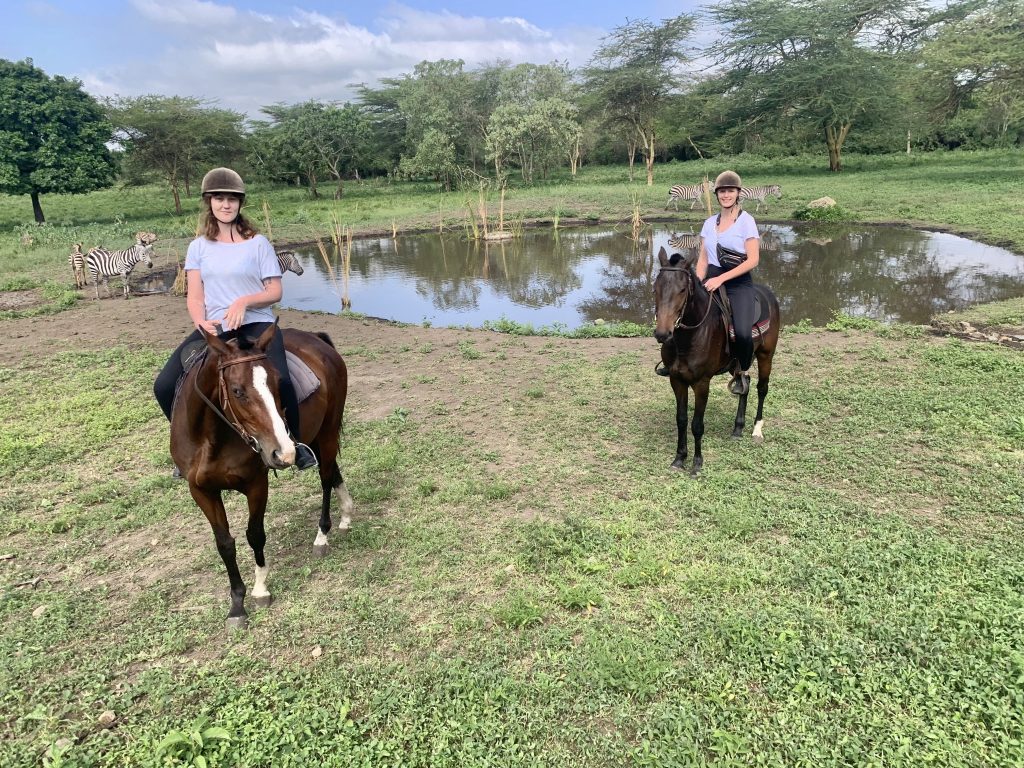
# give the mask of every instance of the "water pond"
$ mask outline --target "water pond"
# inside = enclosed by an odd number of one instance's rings
[[[353,312],[405,322],[476,327],[502,318],[529,325],[574,328],[599,320],[649,323],[653,316],[653,287],[659,247],[683,252],[692,239],[660,227],[648,231],[639,243],[615,228],[530,229],[514,240],[493,243],[469,242],[457,235],[415,235],[353,241],[347,282],[337,261],[332,275],[315,247],[297,251],[305,274],[285,273],[283,307],[334,312],[342,310],[342,295],[349,296]],[[762,226],[762,255],[754,280],[772,286],[780,301],[784,326],[805,319],[822,326],[838,312],[890,322],[925,323],[937,313],[1019,295],[1024,285],[1024,257],[952,235],[890,226],[810,225]]]

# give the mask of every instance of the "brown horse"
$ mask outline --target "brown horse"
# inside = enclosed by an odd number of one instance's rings
[[[722,310],[704,287],[693,269],[698,255],[692,254],[684,258],[678,253],[669,258],[662,247],[658,255],[660,267],[654,286],[656,310],[655,338],[662,343],[661,353],[676,399],[677,449],[672,468],[682,470],[688,455],[687,442],[688,389],[692,387],[695,397],[692,431],[695,447],[691,474],[696,477],[703,464],[701,442],[704,431],[704,416],[712,377],[736,368],[737,362],[730,357],[726,343],[727,333]],[[771,291],[761,286],[768,299],[770,327],[754,339],[758,373],[757,386],[758,404],[753,433],[754,442],[763,441],[763,404],[768,391],[770,374],[779,334],[780,312],[778,301]],[[732,438],[742,438],[748,397],[740,396]]]
[[[327,534],[331,528],[330,504],[332,491],[337,494],[342,509],[341,530],[348,529],[353,504],[338,465],[339,436],[347,392],[347,368],[326,334],[313,334],[292,329],[280,331],[275,323],[253,342],[243,338],[227,342],[213,335],[207,336],[206,359],[192,367],[182,381],[171,417],[171,455],[188,480],[192,496],[210,522],[218,549],[229,575],[231,602],[227,626],[246,628],[247,614],[244,605],[246,590],[238,569],[235,546],[221,496],[223,490],[236,490],[247,497],[249,515],[246,537],[253,550],[256,567],[252,597],[259,608],[269,605],[272,598],[265,585],[269,569],[264,555],[265,538],[264,519],[268,496],[268,468],[280,469],[294,464],[295,446],[286,429],[278,389],[279,375],[266,353],[275,333],[283,332],[286,349],[301,358],[321,382],[319,388],[300,405],[301,438],[317,455],[323,496],[319,527],[313,548],[317,555],[327,554]]]

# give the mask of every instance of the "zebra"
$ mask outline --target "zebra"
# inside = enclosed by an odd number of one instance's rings
[[[158,237],[155,233],[142,231],[135,232],[136,245],[150,245],[156,241]]]
[[[739,200],[756,200],[757,204],[755,212],[759,212],[761,205],[765,204],[767,210],[767,203],[766,198],[772,196],[781,200],[782,196],[781,187],[776,184],[762,186],[742,187],[740,191]]]
[[[99,282],[101,278],[109,296],[113,297],[108,281],[109,276],[120,274],[123,280],[123,295],[126,300],[129,296],[129,285],[128,276],[138,262],[144,261],[148,267],[152,269],[153,246],[138,243],[127,249],[111,252],[101,247],[91,249],[85,257],[85,262],[89,270],[95,290],[95,298],[99,300]]]
[[[76,289],[81,289],[85,287],[86,283],[85,254],[81,251],[82,243],[75,243],[73,249],[69,255],[68,260],[69,265],[73,271]]]
[[[300,276],[303,274],[303,268],[295,254],[295,252],[290,250],[281,250],[276,252],[282,274],[286,271],[291,271]]]
[[[678,212],[678,200],[692,199],[690,210],[702,199],[705,187],[703,181],[702,183],[691,185],[677,185],[670,187],[668,200],[664,209],[668,210],[669,205],[674,203],[675,208]]]

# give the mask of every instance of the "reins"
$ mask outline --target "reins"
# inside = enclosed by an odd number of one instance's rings
[[[218,391],[221,402],[220,409],[198,388],[199,372],[198,370],[194,379],[194,390],[219,418],[241,437],[254,452],[260,453],[260,446],[258,440],[249,434],[242,428],[236,415],[231,407],[227,394],[223,370],[228,367],[240,363],[266,359],[266,354],[260,353],[244,356],[226,361],[218,362]],[[226,409],[234,421],[228,419],[222,409]]]

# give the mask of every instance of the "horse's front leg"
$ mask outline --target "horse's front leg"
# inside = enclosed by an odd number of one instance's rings
[[[747,406],[748,394],[743,394],[738,397],[737,411],[734,424],[734,428],[731,435],[732,439],[741,439],[742,437],[745,425],[745,417]]]
[[[265,559],[265,548],[266,538],[264,521],[268,497],[268,480],[266,472],[251,482],[247,495],[249,517],[246,535],[247,540],[253,551],[255,563],[255,579],[251,595],[254,605],[259,608],[268,608],[272,601],[272,597],[266,586],[269,569]]]
[[[190,483],[190,490],[194,500],[203,511],[211,525],[214,535],[217,548],[225,565],[229,578],[231,601],[231,606],[226,622],[228,627],[243,629],[247,627],[247,614],[244,607],[244,601],[246,589],[237,566],[235,540],[231,535],[220,491],[207,491]]]
[[[670,381],[676,400],[677,449],[675,458],[671,465],[671,469],[682,470],[688,455],[687,438],[688,403],[688,385],[679,378],[671,376]]]
[[[702,437],[705,431],[704,418],[708,398],[711,378],[707,377],[694,384],[695,403],[692,430],[695,448],[691,475],[696,477],[702,468],[703,464],[702,449]]]
[[[764,439],[763,434],[763,407],[769,388],[769,383],[773,357],[766,355],[764,360],[758,360],[759,366],[757,389],[758,395],[757,408],[754,427],[752,436],[754,443],[762,443]]]

